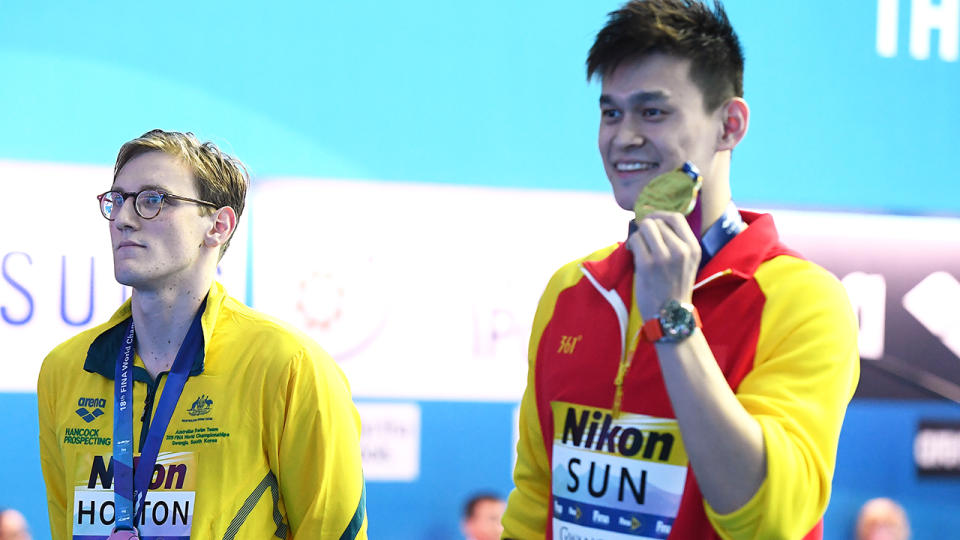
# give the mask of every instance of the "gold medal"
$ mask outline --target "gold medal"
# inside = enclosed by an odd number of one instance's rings
[[[678,212],[686,216],[695,208],[698,194],[702,185],[702,177],[696,167],[690,162],[686,162],[681,168],[667,172],[656,177],[640,191],[634,205],[635,218],[638,222],[654,211],[661,211]]]

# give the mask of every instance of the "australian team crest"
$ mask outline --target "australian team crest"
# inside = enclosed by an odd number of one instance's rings
[[[208,414],[212,408],[213,400],[209,399],[204,393],[195,400],[188,411],[191,416],[200,416]]]

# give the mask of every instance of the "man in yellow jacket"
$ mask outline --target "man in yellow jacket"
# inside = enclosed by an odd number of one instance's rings
[[[107,322],[79,334],[54,349],[43,362],[38,384],[41,454],[53,539],[148,538],[366,538],[365,490],[359,451],[360,422],[345,377],[330,357],[312,339],[231,299],[214,279],[218,262],[238,224],[249,181],[244,165],[209,142],[201,143],[192,134],[154,130],[123,145],[117,158],[111,190],[99,196],[101,213],[109,222],[116,280],[133,288],[132,296]]]

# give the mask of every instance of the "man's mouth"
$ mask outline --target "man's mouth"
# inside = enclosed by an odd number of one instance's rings
[[[616,162],[615,167],[618,172],[632,172],[645,171],[655,169],[659,166],[659,163],[654,162],[632,161],[625,161],[623,162]]]

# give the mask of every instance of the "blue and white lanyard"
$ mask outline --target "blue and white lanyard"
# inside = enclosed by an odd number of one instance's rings
[[[719,219],[705,231],[700,239],[701,249],[701,260],[700,265],[701,269],[731,240],[746,228],[746,224],[743,220],[735,204],[730,201]]]
[[[132,318],[115,367],[115,389],[113,458],[114,476],[115,530],[136,530],[135,524],[141,520],[144,510],[144,503],[164,435],[197,355],[202,352],[203,342],[201,318],[205,306],[204,302],[194,319],[174,362],[157,405],[156,414],[149,427],[141,454],[134,472],[132,398],[133,378],[131,357],[133,350],[135,330]]]

